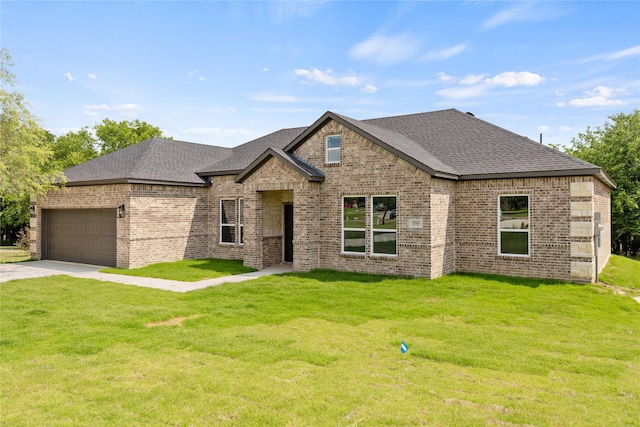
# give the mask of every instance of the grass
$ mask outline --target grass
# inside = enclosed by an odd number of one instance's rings
[[[126,275],[156,278],[191,282],[220,277],[245,273],[255,271],[255,269],[243,266],[243,262],[239,260],[211,259],[197,259],[195,260],[186,260],[153,264],[145,267],[132,269],[108,268],[100,270],[101,272]]]
[[[601,286],[564,284],[555,282],[480,275],[451,275],[432,281],[324,271],[273,276],[181,294],[63,276],[7,282],[1,285],[0,405],[3,425],[302,425],[427,425],[434,426],[537,425],[640,425],[640,305],[628,296],[616,295]],[[406,354],[399,352],[402,340],[410,347]]]
[[[599,280],[606,283],[628,288],[632,288],[636,290],[640,290],[640,258],[634,257],[627,257],[616,255],[611,255],[608,264],[599,276]]]
[[[31,259],[29,251],[24,251],[14,246],[0,246],[0,263],[10,263],[27,261]]]

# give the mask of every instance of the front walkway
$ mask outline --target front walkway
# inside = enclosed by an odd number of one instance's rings
[[[104,273],[98,271],[105,267],[92,265],[46,260],[18,263],[0,264],[0,283],[12,280],[43,277],[58,275],[66,275],[74,277],[92,279],[178,292],[186,292],[226,283],[250,280],[263,276],[292,272],[292,265],[279,265],[268,267],[260,271],[203,280],[196,282],[183,282],[179,281]]]

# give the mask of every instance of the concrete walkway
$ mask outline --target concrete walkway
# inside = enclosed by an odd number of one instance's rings
[[[280,265],[268,267],[260,271],[228,276],[212,279],[207,279],[196,282],[187,282],[104,273],[98,271],[106,267],[100,266],[46,260],[18,263],[0,264],[0,283],[12,280],[43,277],[58,275],[66,275],[74,277],[99,280],[172,291],[177,292],[186,292],[230,282],[239,282],[253,279],[264,276],[283,273],[292,272],[292,265]]]

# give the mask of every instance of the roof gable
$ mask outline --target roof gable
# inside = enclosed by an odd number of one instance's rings
[[[198,174],[202,176],[229,175],[238,173],[247,167],[257,158],[269,148],[273,148],[282,149],[307,128],[304,127],[283,129],[264,136],[233,148],[229,157],[212,162],[200,168]]]
[[[241,183],[255,172],[271,158],[276,158],[298,173],[303,176],[309,181],[316,182],[320,182],[324,181],[324,173],[297,155],[289,153],[277,148],[269,148],[256,159],[235,178],[235,183]]]

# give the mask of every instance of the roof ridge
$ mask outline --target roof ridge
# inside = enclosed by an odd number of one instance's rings
[[[139,158],[139,160],[134,163],[135,166],[129,172],[130,176],[126,178],[133,178],[135,174],[139,172],[145,162],[147,152],[152,145],[152,142],[157,141],[168,141],[167,139],[154,137],[153,138],[142,141],[133,146],[142,147],[141,152]],[[146,144],[143,147],[142,144]]]
[[[385,119],[391,119],[407,117],[424,115],[428,115],[436,113],[440,113],[450,111],[456,111],[461,112],[454,108],[447,108],[449,109],[444,109],[431,111],[421,112],[416,113],[398,114],[392,116],[388,116],[373,118],[358,120],[364,122]],[[462,113],[465,114],[467,113]]]

